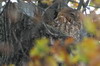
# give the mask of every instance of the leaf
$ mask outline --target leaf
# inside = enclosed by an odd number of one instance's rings
[[[40,38],[42,39],[37,39],[35,43],[37,44],[31,49],[29,53],[30,57],[38,56],[42,57],[46,55],[49,51],[48,42],[50,41],[46,38]]]
[[[79,58],[79,61],[86,63],[90,60],[88,59],[87,56],[81,54]]]
[[[71,56],[71,61],[74,65],[75,64],[79,62],[82,62],[87,63],[88,62],[88,58],[83,54],[85,53],[81,53],[81,47],[79,46],[78,45],[76,50],[73,50],[73,52],[74,56]]]
[[[80,49],[81,53],[85,55],[89,60],[93,59],[94,57],[98,55],[98,50],[97,52],[98,45],[97,41],[92,38],[84,38],[84,39],[80,44]]]
[[[70,44],[74,43],[74,38],[72,37],[68,37],[64,42],[66,47],[67,46]]]
[[[9,66],[15,66],[15,64],[9,64]]]
[[[94,34],[96,33],[96,27],[93,22],[91,18],[87,17],[84,17],[84,22],[83,23],[87,31]]]
[[[48,45],[49,39],[42,37],[44,38],[38,39],[37,39],[35,43],[36,43],[36,47],[41,48],[43,48]]]
[[[30,66],[42,66],[41,62],[39,61],[41,60],[34,60],[36,61],[31,61],[27,64]]]
[[[100,6],[100,0],[92,0],[92,1],[95,5]]]
[[[34,65],[33,61],[29,61],[28,64],[28,66],[34,66]]]
[[[50,5],[52,4],[53,0],[42,0],[42,4],[43,3]]]
[[[78,62],[80,57],[79,55],[76,55],[71,58],[71,62],[74,64]]]
[[[99,56],[95,56],[97,57],[93,59],[89,62],[89,66],[100,66],[100,55]]]
[[[38,54],[40,54],[37,48],[32,48],[29,53],[30,57],[37,56],[41,56]]]
[[[51,56],[49,56],[45,58],[45,65],[48,66],[46,65],[51,66],[58,66],[58,64],[56,60]]]
[[[53,56],[56,60],[57,61],[63,63],[61,62],[65,62],[65,64],[70,65],[71,64],[70,61],[69,55],[67,51],[66,50],[65,46],[61,45],[61,43],[58,39],[51,48],[51,52],[53,55]]]
[[[73,7],[78,7],[79,4],[77,3],[72,4],[75,6]]]
[[[91,1],[89,5],[92,6],[96,5],[92,2]]]

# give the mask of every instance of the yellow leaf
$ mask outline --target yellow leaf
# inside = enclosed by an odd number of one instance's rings
[[[89,65],[90,66],[100,66],[100,55],[99,55],[94,58],[95,59],[90,60]]]
[[[77,3],[72,4],[76,7],[78,7],[79,4]]]
[[[40,39],[37,39],[35,43],[37,44],[35,45],[40,47],[48,45],[49,39],[48,39],[44,37]]]
[[[55,59],[51,56],[48,56],[47,58],[46,56],[45,63],[46,61],[45,65],[48,66],[58,66],[58,64]]]
[[[9,64],[9,66],[15,66],[15,64]]]
[[[85,23],[83,23],[87,31],[94,34],[96,33],[96,27],[93,22],[91,18],[87,17],[85,17],[84,22]]]
[[[55,54],[54,57],[58,62],[64,62],[64,58],[62,56]]]
[[[79,60],[80,56],[78,55],[74,56],[72,59],[71,57],[71,62],[73,63],[77,63]]]
[[[31,62],[28,62],[28,66],[34,66],[34,65],[33,61],[29,61]]]
[[[50,5],[52,4],[53,0],[42,0],[42,4],[43,3]]]
[[[46,38],[40,38],[42,39],[37,39],[35,43],[37,44],[31,49],[29,53],[30,57],[37,56],[41,57],[45,55],[49,52],[49,48],[48,44],[49,40]]]
[[[81,52],[90,59],[91,59],[97,55],[98,54],[97,50],[98,44],[96,40],[92,38],[83,38],[85,39],[81,42],[80,46],[81,48]]]
[[[68,47],[68,45],[73,43],[74,42],[74,38],[70,37],[68,38],[64,41],[66,47],[67,45]]]
[[[36,48],[32,48],[29,53],[30,57],[37,56],[39,56],[40,55],[38,49]]]
[[[100,0],[92,0],[93,3],[96,3],[94,4],[100,6]]]

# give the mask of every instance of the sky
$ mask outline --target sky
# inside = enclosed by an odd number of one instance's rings
[[[13,2],[18,2],[15,0],[10,0]]]

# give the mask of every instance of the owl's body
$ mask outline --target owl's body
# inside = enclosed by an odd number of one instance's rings
[[[58,14],[55,20],[55,24],[53,26],[55,27],[62,32],[63,32],[67,35],[72,37],[77,41],[81,40],[80,39],[81,30],[82,26],[82,21],[80,19],[79,13],[80,14],[78,11],[71,8],[62,8],[60,12]]]

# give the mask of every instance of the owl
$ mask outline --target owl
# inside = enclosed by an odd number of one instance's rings
[[[81,36],[79,35],[81,34],[82,22],[80,18],[80,12],[78,10],[70,8],[62,8],[58,13],[58,14],[54,21],[56,23],[52,25],[60,31],[64,33],[68,36],[70,36],[74,38],[76,40],[74,41],[79,41]]]

